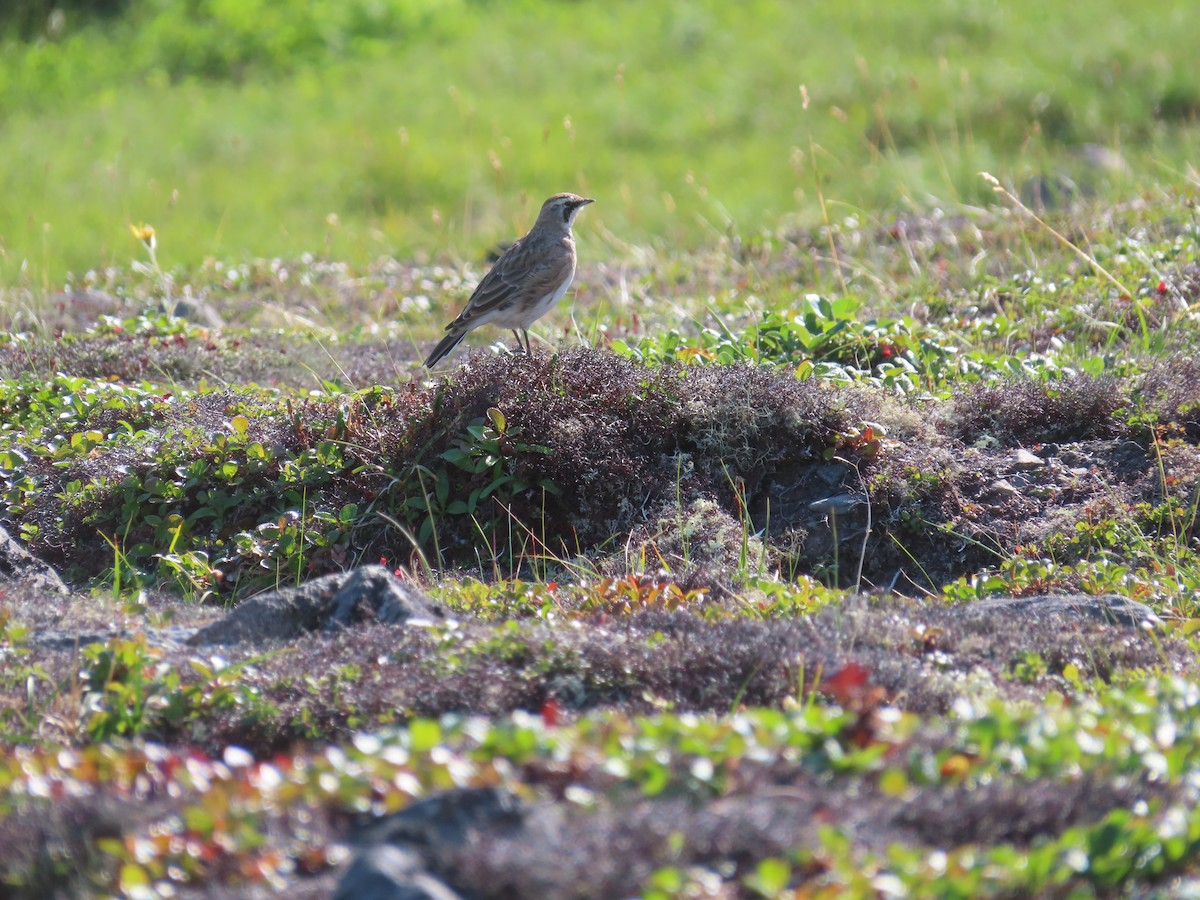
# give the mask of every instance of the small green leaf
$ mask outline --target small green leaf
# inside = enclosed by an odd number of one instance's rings
[[[674,896],[683,889],[685,883],[682,872],[677,867],[664,867],[652,872],[647,881],[649,887],[666,892],[666,896]]]
[[[501,488],[514,481],[513,476],[505,475],[496,479],[479,492],[479,498],[486,498]],[[471,498],[475,498],[474,492]]]
[[[440,743],[442,736],[440,724],[436,720],[426,719],[414,719],[409,725],[410,746],[414,753],[425,753]]]
[[[748,881],[750,887],[764,896],[769,897],[774,897],[780,894],[786,888],[791,877],[791,867],[785,860],[774,857],[769,857],[760,861],[756,867],[753,875]]]
[[[121,866],[120,875],[120,885],[123,890],[127,891],[132,888],[140,888],[149,887],[151,882],[149,877],[142,867],[133,863],[127,863]]]
[[[1191,618],[1183,622],[1178,626],[1178,630],[1185,636],[1190,636],[1200,630],[1200,618]]]
[[[879,778],[879,788],[882,793],[890,797],[902,797],[909,788],[909,781],[903,771],[892,768],[884,771]]]

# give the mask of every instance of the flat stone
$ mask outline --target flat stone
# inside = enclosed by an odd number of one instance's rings
[[[35,589],[63,594],[70,592],[54,569],[48,564],[34,556],[21,542],[14,538],[4,529],[0,527],[0,581],[20,581],[28,584]]]
[[[1088,618],[1114,625],[1141,627],[1144,623],[1157,627],[1164,624],[1156,613],[1147,605],[1113,594],[1099,596],[1077,595],[1046,595],[1016,598],[989,598],[964,604],[956,608],[970,614],[989,614],[996,613],[1032,617]]]
[[[339,881],[333,900],[461,900],[460,895],[425,871],[420,856],[414,852],[388,843],[367,848],[358,854]]]
[[[190,644],[232,644],[250,641],[286,641],[317,630],[332,633],[358,623],[373,621],[394,625],[402,624],[412,618],[442,619],[441,610],[420,591],[406,584],[382,566],[368,565],[347,573],[330,574],[298,586],[265,593],[244,601],[221,620],[200,629],[190,640]]]
[[[351,836],[350,843],[361,846],[385,843],[413,848],[453,848],[463,846],[471,832],[500,825],[516,827],[523,821],[525,810],[519,798],[507,790],[486,787],[447,790],[415,802],[397,812],[361,823]]]
[[[1011,460],[1013,465],[1021,469],[1043,468],[1046,464],[1042,458],[1023,448],[1018,448],[1013,454]]]
[[[823,498],[809,503],[809,508],[817,512],[828,514],[844,514],[865,503],[866,499],[863,495],[846,493]]]
[[[172,625],[134,630],[128,629],[115,629],[107,631],[74,631],[67,629],[40,629],[29,637],[31,644],[53,650],[75,650],[94,644],[105,644],[117,640],[126,640],[144,637],[147,644],[167,650],[183,648],[198,630],[193,627]]]
[[[457,900],[461,896],[428,872],[429,863],[442,864],[474,834],[490,828],[517,829],[524,823],[526,810],[519,798],[507,790],[486,787],[448,790],[422,799],[397,812],[362,822],[353,830],[347,842],[357,848],[356,856],[339,883],[334,900]]]
[[[988,489],[990,493],[997,493],[1009,496],[1020,496],[1020,491],[1007,479],[998,479],[990,484]]]

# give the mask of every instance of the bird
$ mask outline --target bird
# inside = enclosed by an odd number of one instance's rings
[[[481,325],[488,324],[512,329],[519,349],[528,354],[531,350],[528,328],[564,296],[574,277],[577,259],[572,227],[579,210],[595,201],[569,192],[562,192],[549,197],[543,204],[536,221],[530,230],[510,246],[479,283],[462,312],[445,327],[446,334],[425,360],[424,367],[431,369],[455,348],[467,333]]]

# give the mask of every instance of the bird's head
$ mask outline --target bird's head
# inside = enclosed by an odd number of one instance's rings
[[[595,201],[569,192],[555,194],[547,199],[542,206],[538,219],[539,224],[551,224],[569,228],[573,225],[575,218],[583,207]]]

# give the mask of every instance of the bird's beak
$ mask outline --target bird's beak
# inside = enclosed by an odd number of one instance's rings
[[[576,203],[577,207],[581,207],[595,202],[595,200],[590,198],[580,198]]]

